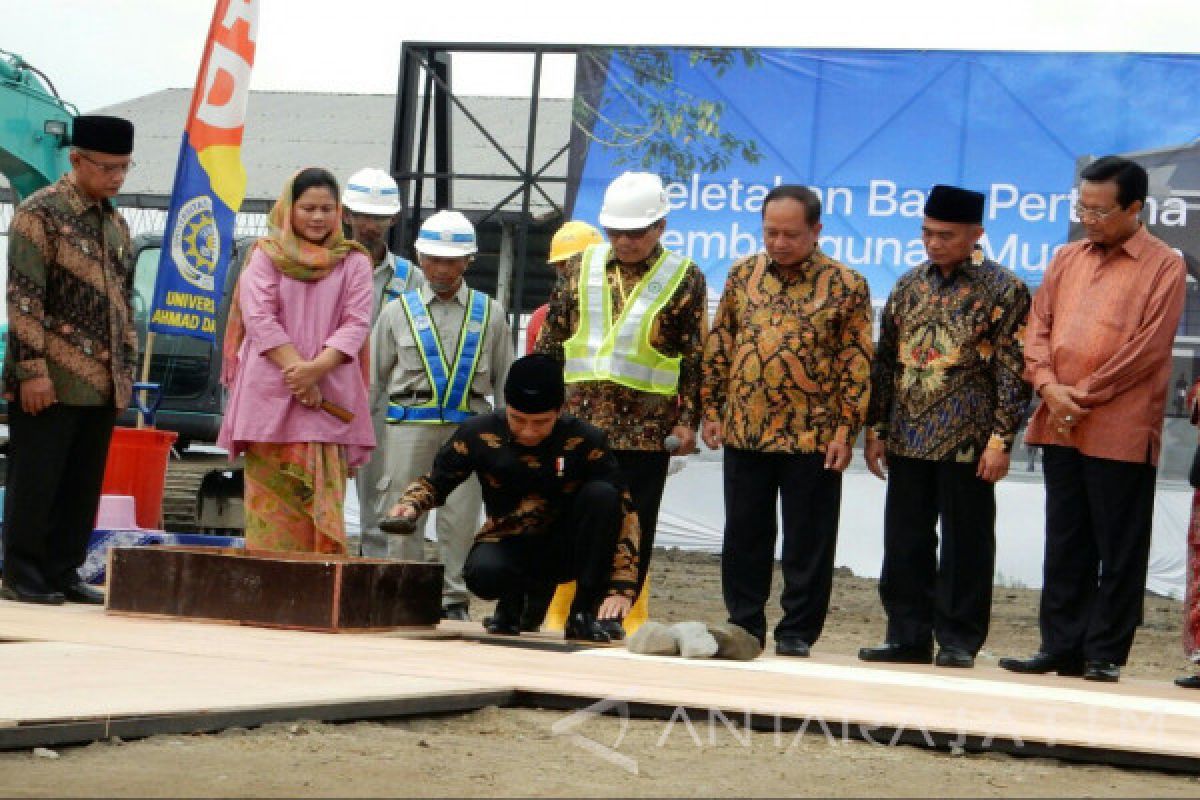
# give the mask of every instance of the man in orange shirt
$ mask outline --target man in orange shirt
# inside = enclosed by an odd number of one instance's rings
[[[1172,343],[1185,301],[1185,265],[1177,253],[1146,231],[1139,218],[1147,194],[1148,175],[1142,166],[1121,157],[1105,156],[1083,169],[1076,212],[1087,237],[1064,247],[1055,256],[1033,301],[1025,342],[1026,378],[1043,400],[1028,427],[1026,443],[1045,446],[1046,534],[1043,589],[1040,610],[1041,648],[1030,659],[1002,658],[999,666],[1014,672],[1080,675],[1089,680],[1115,682],[1127,658],[1142,611],[1151,532],[1155,480],[1171,366]]]

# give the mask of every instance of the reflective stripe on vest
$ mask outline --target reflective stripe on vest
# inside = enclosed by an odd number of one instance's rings
[[[453,370],[448,372],[437,331],[418,290],[410,290],[402,294],[400,298],[427,375],[433,395],[429,402],[413,406],[388,404],[387,422],[448,423],[459,423],[474,415],[470,408],[470,389],[478,364],[482,342],[490,317],[490,305],[488,295],[469,289],[467,309],[459,335]]]
[[[389,279],[384,289],[383,296],[385,304],[400,297],[405,290],[414,268],[413,264],[407,259],[396,257],[394,261],[393,275]]]
[[[637,283],[627,300],[621,314],[614,322],[612,318],[613,301],[605,267],[611,250],[608,245],[593,245],[584,252],[578,285],[579,305],[579,325],[577,331],[564,345],[566,383],[606,380],[645,392],[668,395],[675,394],[678,386],[680,357],[668,357],[657,351],[649,342],[654,320],[670,300],[682,282],[690,262],[677,254],[667,250]]]

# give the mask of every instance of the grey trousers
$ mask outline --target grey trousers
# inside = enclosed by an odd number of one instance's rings
[[[454,425],[399,424],[386,426],[385,468],[383,476],[375,483],[377,495],[374,511],[378,518],[385,516],[411,482],[429,472],[437,452],[456,430]],[[442,605],[467,602],[469,595],[463,579],[463,567],[481,522],[482,500],[481,488],[476,477],[472,476],[448,496],[446,504],[434,511],[439,558],[445,567]],[[393,558],[404,560],[424,560],[424,524],[428,514],[417,521],[417,532],[411,535],[386,535],[376,529],[369,534],[364,526],[362,550],[364,556]]]
[[[371,542],[371,550],[376,553],[386,549],[386,536],[378,528],[378,522],[381,517],[376,508],[380,502],[378,485],[386,473],[386,408],[378,409],[372,408],[373,428],[377,445],[369,461],[359,468],[355,481],[359,504],[360,540],[349,541],[348,546],[352,555],[365,554],[367,540]]]

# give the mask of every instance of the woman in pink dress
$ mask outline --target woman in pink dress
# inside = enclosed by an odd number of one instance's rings
[[[372,266],[363,248],[342,236],[338,184],[325,169],[309,168],[298,172],[286,186],[269,215],[269,236],[259,240],[240,277],[234,293],[224,345],[223,382],[231,389],[218,442],[233,458],[245,453],[246,548],[341,554],[347,552],[342,508],[348,471],[364,463],[375,444],[367,397],[367,351],[372,309]]]

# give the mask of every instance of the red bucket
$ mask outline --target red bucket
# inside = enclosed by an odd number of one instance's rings
[[[158,430],[153,428],[139,429],[118,427],[114,429],[108,453],[102,489],[102,494],[132,495],[136,502],[136,520],[139,527],[146,529],[162,529],[162,507],[167,467],[171,447],[178,435],[174,432]]]

